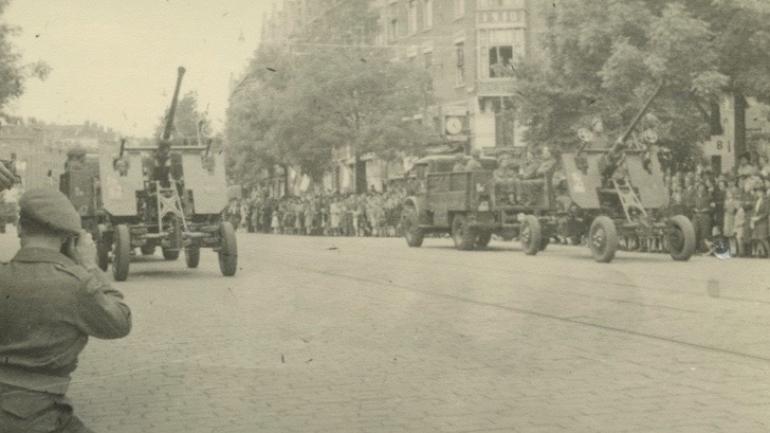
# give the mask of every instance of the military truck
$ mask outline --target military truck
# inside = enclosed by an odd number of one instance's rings
[[[162,136],[155,147],[129,146],[124,139],[117,154],[101,151],[98,157],[98,163],[85,159],[85,164],[71,164],[67,167],[62,189],[81,212],[85,228],[91,232],[96,242],[98,265],[106,271],[111,262],[114,279],[123,282],[128,276],[131,259],[137,248],[144,254],[151,254],[160,246],[165,260],[176,260],[183,250],[188,268],[195,268],[199,265],[201,248],[211,248],[218,253],[220,270],[224,276],[233,276],[237,269],[237,247],[234,227],[221,217],[227,204],[224,154],[212,150],[212,141],[199,138],[197,146],[175,146],[170,138],[184,69],[180,66],[174,92]]]
[[[450,155],[437,155],[423,158],[415,162],[411,171],[409,194],[404,203],[401,223],[406,243],[411,247],[421,247],[426,234],[437,233],[450,233],[456,249],[469,250],[487,247],[494,233],[508,241],[518,236],[525,254],[534,255],[544,249],[555,227],[555,218],[547,215],[547,211],[551,209],[553,197],[548,176],[533,181],[544,192],[537,195],[537,201],[526,203],[510,199],[511,193],[516,187],[505,189],[494,180],[493,172],[497,167],[497,160],[490,158],[481,158],[481,168],[470,171],[452,171],[458,157]]]

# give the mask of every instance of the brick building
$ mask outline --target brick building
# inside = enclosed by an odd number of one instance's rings
[[[382,42],[395,46],[395,57],[399,60],[421,64],[431,72],[437,104],[431,112],[432,120],[449,141],[468,142],[471,148],[482,149],[524,146],[523,128],[515,119],[513,102],[513,73],[520,61],[528,56],[539,55],[538,36],[544,29],[542,8],[547,3],[530,0],[380,0],[379,8],[383,31]]]

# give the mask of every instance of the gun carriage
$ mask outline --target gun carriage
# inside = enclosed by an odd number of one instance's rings
[[[583,146],[576,151],[563,153],[557,164],[565,181],[554,184],[554,172],[548,171],[533,178],[524,177],[498,182],[492,172],[497,166],[496,160],[484,159],[480,169],[467,172],[452,172],[453,156],[427,157],[415,163],[411,194],[405,201],[401,224],[409,247],[420,247],[427,233],[450,233],[457,249],[468,250],[486,246],[494,233],[508,240],[518,235],[525,253],[532,255],[545,249],[549,240],[561,227],[569,226],[573,237],[586,239],[595,261],[610,262],[618,249],[664,249],[676,260],[688,260],[695,251],[695,233],[691,221],[683,215],[665,216],[670,200],[663,181],[663,172],[654,151],[646,148],[628,146],[628,139],[661,89],[662,83],[647,101],[621,136],[610,148],[588,149]]]
[[[204,144],[199,130],[198,145],[174,146],[171,135],[181,84],[185,69],[180,66],[174,92],[162,135],[155,147],[130,147],[123,139],[117,157],[103,151],[93,168],[91,163],[87,172],[69,167],[65,175],[69,180],[62,182],[63,190],[74,203],[83,202],[80,208],[85,228],[92,233],[97,245],[98,264],[105,271],[111,263],[114,278],[119,282],[127,279],[132,255],[137,247],[144,255],[150,255],[160,246],[165,260],[176,260],[184,250],[187,268],[195,268],[199,265],[201,248],[211,248],[218,253],[220,270],[225,277],[235,275],[237,268],[237,244],[233,226],[221,217],[227,203],[224,157],[221,152],[214,153],[210,139]],[[86,185],[90,182],[90,193],[79,197],[76,185]]]
[[[657,154],[649,148],[628,145],[628,139],[661,89],[662,82],[647,101],[624,132],[608,149],[586,149],[584,145],[576,151],[562,154],[561,160],[572,205],[570,211],[572,217],[583,221],[576,235],[586,239],[594,259],[599,262],[611,262],[619,248],[630,249],[667,250],[674,260],[687,261],[695,251],[695,233],[691,221],[683,215],[666,216],[669,198],[663,179],[663,173]]]

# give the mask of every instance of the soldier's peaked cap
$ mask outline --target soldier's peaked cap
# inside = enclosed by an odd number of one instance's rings
[[[65,195],[58,191],[50,188],[35,188],[27,191],[20,197],[19,202],[20,214],[36,221],[56,231],[68,234],[78,234],[81,230],[81,220],[80,216],[70,201]]]

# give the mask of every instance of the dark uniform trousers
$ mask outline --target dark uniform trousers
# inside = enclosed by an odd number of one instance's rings
[[[73,409],[69,401],[65,396],[27,390],[6,385],[0,383],[0,432],[5,433],[93,433],[73,413]]]

